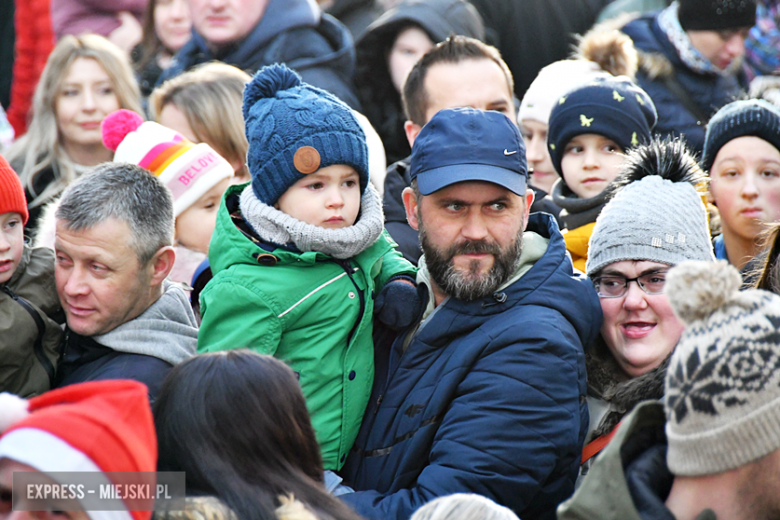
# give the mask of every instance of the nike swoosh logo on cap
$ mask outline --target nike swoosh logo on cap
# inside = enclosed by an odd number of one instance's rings
[[[507,156],[513,155],[514,154],[518,152],[516,151],[509,152],[506,148],[504,151],[504,155]]]

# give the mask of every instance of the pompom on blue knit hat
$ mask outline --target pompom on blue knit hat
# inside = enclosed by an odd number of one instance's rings
[[[561,163],[565,147],[574,137],[584,134],[594,134],[601,135],[615,142],[625,152],[634,147],[649,142],[652,138],[652,131],[657,122],[657,112],[654,104],[645,91],[625,77],[598,79],[586,85],[577,88],[558,99],[553,108],[550,116],[548,134],[548,146],[553,165],[558,173],[563,178]]]
[[[339,164],[351,166],[359,174],[361,194],[368,185],[368,154],[365,135],[358,121],[350,108],[331,94],[303,82],[298,74],[283,65],[275,64],[260,69],[245,89],[243,109],[246,133],[249,144],[247,162],[252,178],[252,189],[259,200],[271,206],[297,181],[321,168]]]
[[[720,149],[731,140],[741,137],[752,136],[763,139],[780,151],[780,109],[763,100],[750,99],[735,101],[724,106],[711,118],[708,124],[705,139],[703,157],[701,163],[702,169],[709,172]]]

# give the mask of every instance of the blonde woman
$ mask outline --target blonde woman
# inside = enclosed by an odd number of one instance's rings
[[[248,143],[245,135],[242,109],[244,86],[252,79],[248,74],[233,66],[217,62],[212,62],[200,66],[168,81],[153,91],[149,99],[149,109],[155,121],[182,134],[186,138],[196,143],[205,142],[230,163],[236,174],[236,183],[248,182],[250,178],[245,162],[248,147]]]
[[[44,204],[55,198],[78,176],[93,166],[112,159],[114,154],[103,146],[100,124],[106,115],[120,108],[125,108],[141,113],[139,90],[126,54],[103,37],[95,35],[69,36],[62,38],[49,56],[34,95],[31,121],[26,134],[20,137],[8,150],[6,157],[19,174],[26,193],[30,217],[26,230],[34,229]]]

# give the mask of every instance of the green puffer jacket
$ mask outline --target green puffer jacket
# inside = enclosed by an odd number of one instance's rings
[[[210,262],[214,277],[200,294],[202,319],[197,349],[201,353],[248,347],[259,353],[272,355],[286,362],[298,375],[321,449],[325,469],[337,470],[341,467],[356,437],[370,394],[374,376],[372,330],[374,298],[391,277],[404,274],[415,277],[415,270],[400,254],[386,232],[368,249],[349,260],[341,261],[324,254],[312,252],[298,253],[279,248],[267,250],[236,226],[231,215],[239,212],[238,201],[243,185],[229,188],[222,202],[210,248]]]
[[[37,395],[50,389],[50,382],[44,363],[53,371],[56,366],[57,350],[63,331],[60,324],[64,323],[64,315],[57,295],[54,277],[54,253],[46,248],[33,249],[25,244],[22,258],[11,279],[4,285],[0,284],[0,392],[9,392],[25,397]],[[30,311],[34,312],[41,321],[37,322]],[[40,335],[40,343],[36,342]]]

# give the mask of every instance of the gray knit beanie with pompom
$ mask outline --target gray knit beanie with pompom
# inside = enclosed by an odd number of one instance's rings
[[[770,292],[752,289],[740,292],[741,277],[737,269],[724,261],[712,262],[685,261],[668,271],[665,291],[674,310],[686,327],[671,358],[666,377],[665,406],[667,418],[666,431],[668,442],[667,463],[670,471],[676,476],[698,476],[715,474],[734,469],[761,458],[780,448],[780,297]]]
[[[673,266],[684,260],[714,260],[705,206],[696,187],[704,183],[705,176],[681,140],[653,140],[648,144],[637,147],[627,154],[622,173],[611,185],[611,198],[599,215],[590,238],[586,272],[591,278],[605,267],[616,262],[630,260],[659,262]]]

